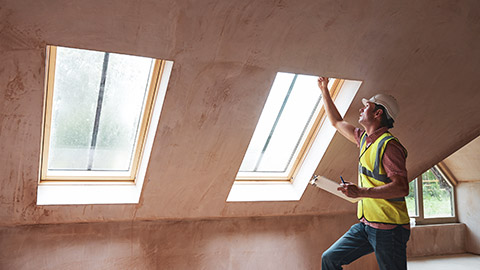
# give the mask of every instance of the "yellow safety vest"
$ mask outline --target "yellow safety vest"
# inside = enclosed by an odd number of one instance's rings
[[[388,142],[391,140],[399,140],[388,132],[384,132],[377,140],[367,147],[366,144],[366,133],[363,134],[360,140],[359,176],[359,186],[368,188],[381,186],[391,182],[387,176],[382,163],[384,152]],[[405,198],[401,197],[402,198],[384,199],[365,198],[358,202],[358,208],[357,215],[358,219],[364,218],[370,222],[392,224],[409,224],[409,218]],[[407,155],[407,151],[402,147]]]

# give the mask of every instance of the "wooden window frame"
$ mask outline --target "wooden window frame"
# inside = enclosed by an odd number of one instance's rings
[[[45,184],[52,183],[83,183],[87,182],[96,183],[106,183],[118,182],[135,184],[141,158],[144,152],[146,137],[149,128],[154,106],[157,96],[159,85],[161,81],[166,61],[155,59],[150,85],[141,118],[139,128],[138,135],[135,142],[132,162],[128,173],[111,171],[93,172],[87,172],[79,171],[69,174],[70,173],[63,174],[57,173],[48,175],[48,162],[52,120],[52,108],[54,88],[56,58],[57,46],[47,45],[46,70],[46,79],[42,125],[42,139],[40,163],[40,172],[39,183]]]
[[[273,182],[292,183],[297,175],[299,170],[301,166],[305,160],[307,154],[316,138],[321,126],[324,122],[326,117],[325,110],[322,105],[317,115],[299,152],[290,170],[286,176],[280,176],[266,175],[269,173],[259,173],[255,176],[256,172],[249,172],[250,176],[237,176],[235,180],[240,183],[253,182],[266,182],[270,183]],[[344,79],[333,79],[335,80],[330,90],[330,94],[333,100],[336,99],[345,81]]]
[[[450,223],[454,223],[458,222],[457,214],[457,206],[456,201],[455,186],[456,182],[452,181],[448,175],[445,171],[445,167],[441,164],[439,164],[432,167],[436,168],[445,180],[452,186],[453,216],[451,217],[445,217],[425,218],[424,215],[423,192],[423,181],[422,177],[423,173],[419,175],[416,179],[416,192],[415,196],[416,204],[418,212],[418,215],[414,216],[409,216],[415,219],[416,224],[420,225],[435,224]]]

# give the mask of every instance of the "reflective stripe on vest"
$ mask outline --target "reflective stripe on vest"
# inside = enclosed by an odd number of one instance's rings
[[[384,185],[392,181],[388,178],[382,164],[383,155],[387,144],[390,140],[397,140],[391,133],[387,132],[383,134],[374,142],[370,146],[366,147],[366,132],[362,136],[360,142],[359,175],[359,186],[364,187],[376,187]],[[404,197],[385,200],[386,199],[378,199],[366,198],[361,200],[358,204],[358,209],[357,216],[360,220],[363,216],[367,221],[392,224],[409,224],[409,219]]]

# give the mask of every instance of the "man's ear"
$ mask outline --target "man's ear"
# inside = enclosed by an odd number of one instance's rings
[[[383,113],[383,110],[379,109],[378,108],[375,112],[374,116],[377,117],[381,117]]]

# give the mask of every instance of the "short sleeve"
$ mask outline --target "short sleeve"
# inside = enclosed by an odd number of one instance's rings
[[[359,128],[355,128],[354,133],[355,138],[357,146],[358,147],[360,147],[360,140],[362,136],[365,131]]]
[[[383,166],[387,174],[387,177],[391,177],[393,175],[398,175],[402,176],[407,177],[406,160],[406,155],[404,150],[402,146],[395,140],[390,140],[387,144],[382,161]]]

